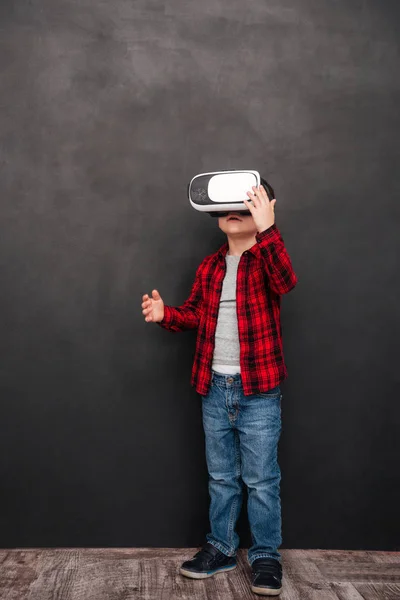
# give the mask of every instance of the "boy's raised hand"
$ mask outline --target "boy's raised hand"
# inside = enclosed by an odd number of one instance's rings
[[[267,229],[275,223],[275,207],[276,199],[269,200],[267,193],[263,186],[259,185],[259,190],[256,186],[252,186],[253,193],[247,192],[250,200],[243,199],[246,206],[250,211],[259,232],[261,232]],[[250,202],[251,199],[253,203]]]
[[[156,289],[152,291],[152,297],[150,298],[148,294],[142,295],[142,312],[145,317],[145,322],[157,322],[161,321],[164,317],[164,303],[158,291]]]

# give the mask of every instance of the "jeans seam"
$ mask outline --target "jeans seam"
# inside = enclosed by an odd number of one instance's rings
[[[233,545],[232,540],[233,528],[234,514],[236,513],[237,501],[237,495],[233,500],[231,508],[229,521],[228,526],[228,538],[231,550],[233,553]]]
[[[229,521],[228,526],[228,538],[230,546],[233,552],[236,550],[233,547],[233,532],[235,523],[234,522],[237,508],[238,504],[238,496],[235,496],[231,508]],[[240,455],[238,445],[238,440],[236,432],[235,435],[235,476],[238,477],[240,476],[240,462],[239,464]]]
[[[224,554],[228,556],[233,557],[236,555],[232,553],[228,554],[226,553],[228,552],[224,546],[218,542],[213,540],[208,540],[208,542],[214,546]]]

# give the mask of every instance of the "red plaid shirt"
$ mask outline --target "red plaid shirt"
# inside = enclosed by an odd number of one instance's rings
[[[244,395],[266,392],[278,385],[288,376],[284,360],[280,316],[281,296],[295,287],[297,279],[280,233],[275,223],[270,228],[256,234],[256,243],[242,254],[239,260],[237,275],[236,302],[240,348],[240,367]],[[170,331],[177,332],[192,329],[198,329],[191,380],[191,384],[200,395],[206,395],[210,387],[215,336],[222,285],[226,270],[225,256],[229,248],[227,241],[215,252],[205,257],[197,270],[189,298],[180,307],[164,306],[164,319],[157,324]]]

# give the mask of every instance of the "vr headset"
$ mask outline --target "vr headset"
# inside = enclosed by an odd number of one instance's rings
[[[266,180],[261,177],[258,171],[254,170],[226,170],[221,171],[202,173],[193,177],[187,187],[187,193],[189,201],[193,208],[201,212],[205,212],[214,217],[226,216],[231,211],[239,211],[243,214],[251,215],[243,200],[245,199],[250,201],[247,191],[252,192],[252,186],[259,187],[260,183],[265,189],[270,201],[275,197],[274,190]]]

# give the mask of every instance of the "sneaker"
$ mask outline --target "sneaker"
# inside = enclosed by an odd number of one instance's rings
[[[279,560],[265,557],[254,560],[251,566],[252,570],[252,581],[251,590],[257,594],[266,595],[278,595],[282,590],[281,581],[282,583],[282,566]]]
[[[183,563],[180,568],[180,573],[185,576],[196,579],[200,579],[210,577],[217,573],[233,570],[237,565],[235,556],[228,556],[218,550],[215,546],[208,542],[207,542],[200,551],[195,554],[193,558],[184,562]]]

